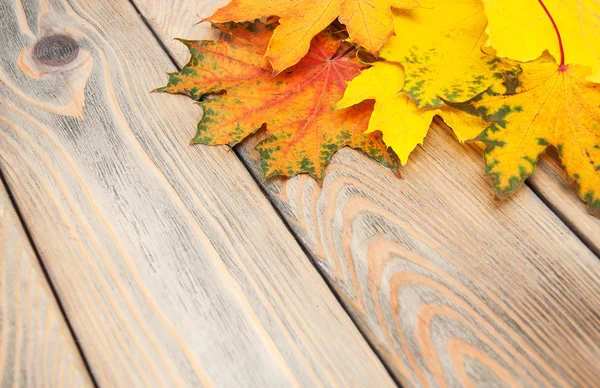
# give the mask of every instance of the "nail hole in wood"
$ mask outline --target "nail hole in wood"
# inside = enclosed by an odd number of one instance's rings
[[[63,66],[73,61],[77,56],[79,52],[79,46],[77,42],[69,36],[61,35],[51,35],[43,38],[36,43],[33,50],[33,54],[34,58],[38,63],[50,66]]]

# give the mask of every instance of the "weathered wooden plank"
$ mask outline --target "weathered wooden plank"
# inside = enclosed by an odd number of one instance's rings
[[[0,2],[3,43],[0,47],[0,162],[83,349],[95,378],[101,386],[243,386],[392,385],[392,380],[235,154],[224,148],[195,148],[187,146],[189,124],[198,114],[198,108],[167,97],[148,93],[164,81],[164,71],[174,68],[128,1],[4,1]]]
[[[435,124],[423,147],[418,149],[405,170],[405,178],[400,180],[359,153],[344,149],[333,159],[322,188],[305,176],[287,180],[268,180],[263,183],[265,188],[386,362],[406,386],[597,386],[600,381],[600,304],[595,303],[600,287],[600,261],[527,186],[504,202],[494,202],[490,186],[482,177],[482,161],[479,150],[458,144],[445,128]],[[165,3],[152,0],[135,0],[137,6],[179,63],[183,64],[188,57],[173,37],[201,37],[193,23],[212,12],[218,2],[179,0]],[[254,140],[242,144],[241,154],[257,176],[256,155],[252,150]],[[562,204],[568,217],[591,217],[577,209],[578,199],[569,194],[567,204]],[[598,244],[594,221],[590,223],[588,238]],[[538,172],[539,179],[549,179]]]
[[[585,203],[581,201],[572,185],[567,184],[565,179],[566,173],[559,160],[555,149],[549,149],[546,154],[542,155],[541,160],[534,175],[530,178],[528,182],[538,195],[546,201],[553,209],[588,246],[594,251],[596,255],[600,255],[600,219],[592,216],[588,213]]]
[[[0,181],[0,387],[93,387],[92,382],[82,358],[60,309],[13,207],[3,184]]]

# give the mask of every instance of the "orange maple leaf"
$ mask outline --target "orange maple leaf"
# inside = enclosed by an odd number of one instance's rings
[[[323,177],[324,167],[337,150],[345,146],[360,149],[384,165],[395,168],[398,162],[396,155],[383,142],[380,132],[365,134],[373,107],[372,103],[363,103],[342,111],[331,109],[342,96],[348,81],[359,74],[362,65],[350,54],[352,47],[338,55],[342,43],[329,28],[314,38],[307,56],[296,65],[273,78],[271,66],[263,55],[276,24],[250,23],[237,24],[230,23],[216,26],[225,32],[232,32],[230,41],[182,41],[190,50],[191,60],[180,72],[169,74],[168,85],[156,91],[186,95],[198,101],[205,111],[192,142],[212,145],[237,144],[266,124],[267,137],[255,147],[261,156],[260,164],[265,176],[291,176],[306,172],[320,181]]]
[[[216,22],[234,22],[249,21],[263,17],[275,16],[280,17],[280,24],[273,35],[266,51],[266,55],[277,73],[299,62],[309,49],[310,40],[336,19],[347,26],[348,35],[352,41],[375,54],[393,33],[392,7],[406,9],[419,8],[422,0],[322,0],[318,1],[308,0],[232,0],[229,4],[219,10],[213,15],[205,20]]]

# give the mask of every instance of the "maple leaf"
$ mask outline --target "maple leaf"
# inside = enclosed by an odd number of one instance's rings
[[[559,29],[562,36],[562,46],[569,54],[569,63],[592,67],[592,73],[586,79],[595,82],[600,82],[600,2],[592,0],[483,0],[489,23],[488,31],[489,37],[489,44],[497,51],[497,55],[521,61],[529,61],[538,58],[546,49],[558,60],[561,56],[561,42],[557,42],[555,29]],[[553,15],[555,23],[549,23],[546,14],[546,10]]]
[[[513,89],[517,94],[499,95],[489,91],[483,93],[466,104],[456,106],[494,122],[476,138],[487,145],[485,152],[486,173],[492,177],[493,185],[498,196],[502,197],[515,191],[533,173],[539,156],[550,144],[556,147],[569,178],[576,182],[580,197],[587,202],[591,214],[600,215],[600,85],[584,80],[591,73],[589,68],[575,65],[559,65],[548,53],[535,61],[522,64],[523,71]]]
[[[405,83],[405,90],[415,101],[419,107],[436,107],[444,105],[440,97],[449,101],[460,102],[465,101],[484,91],[492,84],[501,78],[501,74],[506,71],[515,71],[516,65],[497,58],[480,50],[487,40],[485,30],[487,21],[481,0],[436,0],[433,4],[433,8],[419,8],[395,13],[394,20],[396,34],[380,50],[380,57],[403,64],[406,72]]]
[[[314,38],[307,56],[295,66],[274,77],[270,66],[263,54],[276,24],[246,23],[241,25],[231,23],[217,27],[226,32],[234,32],[230,41],[182,41],[190,50],[191,60],[180,72],[170,74],[168,85],[156,91],[183,94],[199,101],[205,112],[198,126],[197,133],[192,142],[212,145],[237,144],[266,124],[267,137],[255,147],[260,155],[260,164],[265,177],[278,175],[291,176],[301,173],[308,173],[317,179],[322,180],[324,167],[335,152],[345,146],[361,149],[382,164],[393,168],[397,166],[397,156],[383,143],[380,133],[365,134],[373,104],[360,104],[347,111],[334,111],[331,106],[342,97],[347,81],[358,75],[362,66],[348,51],[336,56],[341,44],[328,29]],[[207,99],[206,94],[220,93]]]
[[[341,23],[345,24],[351,40],[355,43],[364,47],[374,54],[393,33],[393,25],[391,7],[406,8],[419,7],[419,0],[331,0],[323,1],[301,0],[234,0],[226,6],[207,19],[213,22],[248,21],[269,16],[278,16],[280,25],[276,30],[269,44],[266,55],[270,60],[276,74],[297,63],[309,50],[311,39],[323,30],[338,17]]]
[[[365,70],[357,77],[350,82],[341,101],[335,107],[339,109],[349,107],[368,99],[377,100],[369,124],[368,132],[379,131],[383,134],[383,139],[397,154],[403,164],[407,163],[410,154],[418,144],[422,144],[434,116],[439,115],[454,131],[459,140],[463,141],[474,138],[490,124],[479,118],[448,106],[444,106],[437,108],[418,108],[415,103],[406,93],[398,92],[404,85],[404,70],[398,63],[382,61],[373,63],[371,68]]]

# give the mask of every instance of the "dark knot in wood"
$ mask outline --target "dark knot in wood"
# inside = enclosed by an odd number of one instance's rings
[[[38,63],[50,66],[63,66],[73,61],[77,56],[79,52],[79,46],[77,42],[70,37],[63,35],[51,35],[43,38],[36,43],[33,50],[33,54],[34,58]]]

